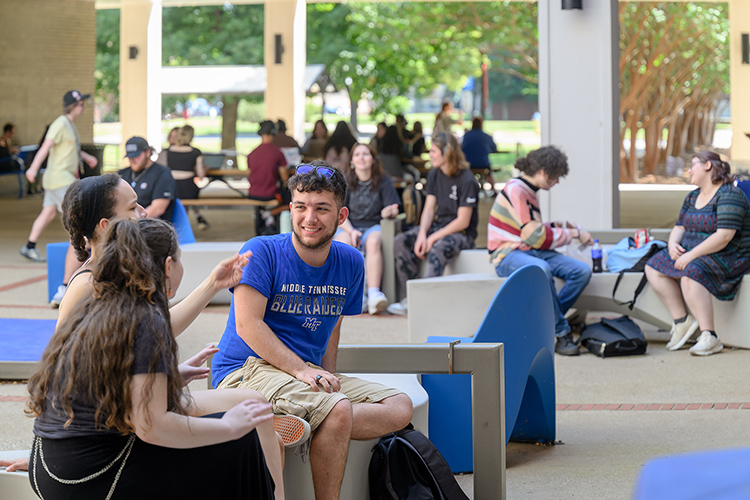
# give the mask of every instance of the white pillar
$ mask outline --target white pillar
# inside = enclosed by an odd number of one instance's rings
[[[737,161],[744,163],[743,168],[750,167],[750,139],[744,134],[750,131],[750,84],[750,64],[742,64],[742,49],[741,44],[742,34],[750,34],[750,3],[746,0],[729,0],[730,33],[730,85],[732,128],[733,135],[731,150],[733,171]]]
[[[122,144],[134,135],[145,137],[151,145],[159,149],[161,144],[161,91],[160,87],[161,57],[162,9],[161,0],[127,0],[121,4],[120,31],[120,114],[122,130]]]
[[[266,113],[268,118],[274,120],[281,118],[286,122],[294,137],[300,140],[304,138],[305,85],[304,80],[306,61],[306,0],[266,0],[264,8],[264,62],[267,72],[267,85],[265,93]],[[280,62],[277,62],[277,39],[280,35],[281,50]]]
[[[591,229],[606,229],[619,226],[619,87],[619,28],[617,0],[583,0],[583,10],[562,10],[560,0],[538,0],[539,44],[539,99],[542,133],[542,145],[556,145],[568,155],[570,173],[546,195],[541,196],[544,220],[571,220]]]

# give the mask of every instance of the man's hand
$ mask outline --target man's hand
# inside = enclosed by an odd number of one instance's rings
[[[427,238],[425,234],[420,232],[416,240],[414,248],[415,255],[419,258],[423,260],[431,247],[431,244],[428,249]]]
[[[89,167],[93,169],[97,166],[98,162],[97,158],[91,155],[87,154],[82,156],[83,161],[89,166]]]
[[[195,355],[178,366],[178,369],[186,385],[192,381],[207,378],[210,372],[210,368],[202,366],[210,356],[219,351],[219,349],[212,344],[210,344]]]
[[[593,239],[590,233],[587,231],[583,229],[579,229],[579,240],[582,245],[593,245]]]
[[[36,181],[37,171],[38,170],[29,168],[26,172],[25,175],[28,181],[33,184]]]
[[[7,472],[24,471],[28,471],[29,467],[29,458],[16,458],[18,459],[6,460],[0,460],[0,467],[5,467]]]
[[[313,390],[317,392],[319,391],[319,386],[328,393],[339,392],[341,388],[339,379],[334,375],[324,370],[311,367],[306,365],[306,368],[300,372],[296,374],[296,379],[309,385],[310,385]]]
[[[215,267],[210,276],[215,290],[219,291],[225,289],[238,285],[242,277],[243,269],[247,264],[253,253],[249,251],[243,254],[237,254],[232,257],[223,260]]]

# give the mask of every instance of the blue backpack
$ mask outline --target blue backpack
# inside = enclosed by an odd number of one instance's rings
[[[612,296],[613,300],[619,305],[627,305],[631,311],[638,296],[642,291],[647,281],[645,273],[636,289],[632,300],[628,301],[619,301],[615,296],[620,282],[624,273],[629,272],[644,272],[646,263],[651,257],[667,246],[666,242],[660,241],[652,241],[640,248],[636,248],[635,241],[631,238],[624,238],[607,252],[607,271],[619,273],[613,289]]]

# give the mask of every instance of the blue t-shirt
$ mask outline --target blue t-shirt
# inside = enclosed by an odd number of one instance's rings
[[[279,235],[253,238],[243,246],[241,253],[251,250],[253,254],[244,270],[240,283],[251,286],[267,298],[264,321],[283,343],[303,360],[320,365],[333,329],[341,315],[357,315],[362,313],[362,301],[364,281],[364,263],[362,255],[351,246],[334,241],[325,264],[319,267],[310,266],[299,257],[292,243],[292,232]],[[249,356],[259,357],[237,333],[235,319],[235,302],[232,296],[229,315],[224,333],[218,347],[219,351],[214,357],[212,365],[213,384],[216,388],[224,377],[243,366]]]
[[[469,163],[471,168],[486,168],[490,167],[489,155],[496,150],[496,146],[491,136],[480,130],[470,130],[464,134],[462,142],[462,149],[466,159]]]

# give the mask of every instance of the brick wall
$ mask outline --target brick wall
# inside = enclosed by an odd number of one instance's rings
[[[22,144],[34,144],[38,142],[45,126],[62,113],[62,97],[67,90],[76,89],[84,93],[93,93],[96,43],[96,13],[93,0],[0,0],[0,58],[2,65],[0,72],[0,127],[9,120],[17,125],[16,140]],[[88,105],[84,113],[76,122],[82,143],[93,143],[93,106]]]

